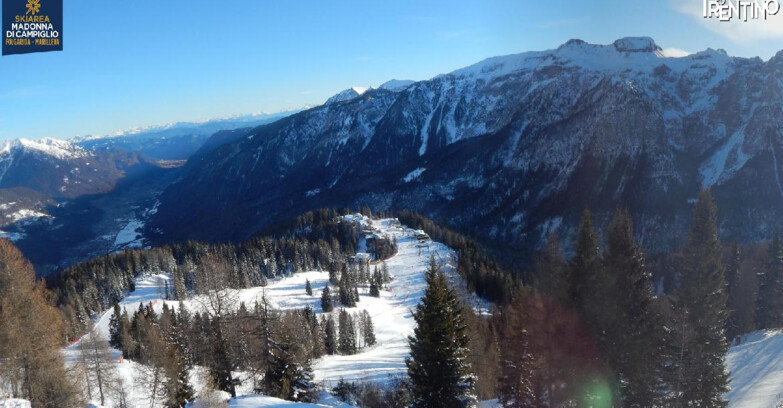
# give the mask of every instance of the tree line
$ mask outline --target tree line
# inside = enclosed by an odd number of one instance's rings
[[[678,284],[672,294],[658,294],[654,291],[643,252],[634,239],[631,217],[626,211],[617,210],[604,235],[605,248],[601,250],[589,211],[584,211],[575,245],[575,255],[570,259],[564,259],[557,235],[550,236],[544,250],[537,256],[534,269],[535,284],[522,289],[512,302],[501,310],[496,324],[500,347],[499,395],[504,407],[581,406],[589,402],[594,406],[655,407],[720,407],[728,405],[722,396],[728,389],[728,374],[723,363],[728,347],[725,329],[728,315],[726,285],[721,244],[717,238],[716,209],[708,191],[702,191],[694,207],[692,226],[686,243],[678,254]]]
[[[134,279],[143,273],[171,273],[173,279],[166,293],[173,299],[185,299],[191,294],[203,293],[202,284],[209,281],[214,269],[224,269],[227,287],[239,289],[266,285],[268,280],[308,270],[342,271],[350,262],[349,257],[354,253],[361,233],[357,225],[339,221],[340,214],[333,210],[320,210],[303,215],[287,225],[289,229],[276,235],[258,236],[239,243],[210,244],[193,241],[148,249],[127,250],[93,259],[68,268],[49,280],[48,284],[57,294],[59,306],[64,315],[69,337],[74,339],[86,330],[90,317],[110,307],[134,289]],[[394,239],[380,239],[373,245],[387,258],[397,251]]]

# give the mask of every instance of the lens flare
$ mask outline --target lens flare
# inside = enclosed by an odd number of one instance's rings
[[[613,407],[613,393],[609,382],[602,378],[593,378],[584,386],[582,394],[582,407],[591,408],[609,408]]]

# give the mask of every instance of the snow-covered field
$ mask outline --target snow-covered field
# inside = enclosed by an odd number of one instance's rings
[[[30,402],[25,400],[17,399],[12,399],[14,398],[7,399],[1,396],[0,397],[0,408],[30,408]]]
[[[467,293],[456,272],[456,254],[444,244],[433,242],[418,242],[410,229],[393,227],[391,219],[373,220],[373,226],[380,228],[381,233],[397,237],[398,253],[386,262],[393,280],[378,298],[368,297],[368,288],[360,288],[361,298],[356,308],[348,309],[354,313],[364,309],[369,312],[374,322],[377,344],[363,349],[356,355],[346,356],[326,356],[313,363],[314,380],[327,388],[331,388],[341,379],[360,382],[366,381],[384,384],[397,377],[406,375],[405,359],[409,353],[407,336],[413,333],[415,323],[411,313],[422,297],[426,286],[424,276],[431,254],[435,257],[451,281],[462,293]],[[237,302],[244,301],[248,306],[265,296],[279,309],[286,310],[310,306],[317,314],[323,314],[320,302],[320,293],[328,281],[328,273],[321,271],[309,271],[270,281],[268,286],[234,291]],[[153,303],[155,309],[160,312],[165,302],[176,308],[177,303],[163,300],[165,282],[170,278],[166,271],[137,278],[136,291],[127,295],[120,305],[131,313],[139,308],[140,303]],[[326,393],[322,393],[319,405],[296,404],[263,396],[243,396],[231,402],[231,407],[277,407],[300,406],[304,408],[319,406],[349,407]],[[133,383],[136,363],[126,361],[119,364],[119,353],[116,352],[120,375],[126,380],[133,402],[140,404],[144,401],[145,390],[136,388]],[[108,310],[95,321],[96,333],[106,340],[109,335],[109,322],[113,311]],[[203,310],[205,302],[197,297],[183,302],[190,311]],[[78,359],[77,343],[63,350],[68,362],[75,363]],[[314,296],[308,296],[305,291],[306,280],[311,282]],[[198,374],[194,369],[193,380],[196,389],[201,390]],[[475,296],[473,300],[479,309],[484,306]],[[362,224],[370,220],[361,217]]]
[[[759,331],[743,336],[742,341],[731,348],[726,359],[727,367],[731,373],[731,389],[726,395],[732,408],[775,408],[783,399],[783,331]]]

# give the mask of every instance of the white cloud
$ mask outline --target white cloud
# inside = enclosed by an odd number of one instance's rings
[[[688,52],[678,48],[666,48],[662,50],[662,55],[666,57],[677,58],[685,57],[692,54]]]
[[[727,22],[721,21],[715,18],[703,18],[703,0],[670,0],[670,4],[674,10],[690,17],[706,28],[729,39],[733,42],[741,44],[747,44],[755,41],[773,39],[783,38],[783,11],[773,16],[768,16],[766,20],[762,18],[755,20],[742,21],[737,19]]]

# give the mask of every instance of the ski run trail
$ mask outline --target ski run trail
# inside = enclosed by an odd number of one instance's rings
[[[420,301],[426,288],[425,275],[431,255],[435,258],[453,286],[473,304],[476,309],[485,312],[488,307],[486,303],[468,292],[456,271],[456,253],[444,244],[430,241],[419,242],[411,228],[397,226],[394,219],[374,220],[357,214],[344,217],[342,221],[377,228],[378,233],[397,238],[398,252],[386,261],[392,281],[378,299],[370,296],[368,286],[360,287],[360,300],[355,308],[345,309],[352,313],[367,309],[372,318],[377,342],[374,346],[361,348],[357,354],[348,356],[338,355],[325,356],[313,362],[314,382],[330,390],[341,380],[352,382],[369,382],[386,385],[406,375],[405,358],[409,355],[408,336],[412,335],[415,324],[412,312]],[[320,293],[328,282],[328,271],[308,271],[269,281],[267,286],[230,291],[237,308],[242,301],[250,308],[264,296],[280,310],[299,309],[309,305],[319,316],[323,314],[320,301]],[[135,291],[130,293],[119,303],[131,315],[140,305],[152,303],[156,312],[160,313],[164,304],[177,309],[179,301],[164,301],[164,286],[170,275],[165,270],[137,278]],[[285,401],[261,395],[252,395],[252,381],[244,381],[238,390],[238,397],[229,401],[229,407],[287,407],[296,408],[329,407],[351,408],[326,392],[321,392],[318,404],[304,404]],[[138,364],[128,360],[120,362],[120,352],[115,350],[115,365],[129,392],[132,406],[149,407],[146,390],[135,382],[138,375]],[[114,311],[108,310],[95,320],[95,334],[106,340],[109,336],[109,322]],[[203,371],[197,367],[191,373],[191,381],[197,393],[206,389]],[[72,366],[79,361],[78,341],[63,350],[67,363]],[[191,313],[207,308],[204,299],[197,296],[182,302]],[[308,296],[304,290],[309,279],[314,296]],[[228,399],[227,394],[216,393],[206,398]],[[335,310],[331,312],[336,320],[340,307],[336,305]],[[494,407],[494,402],[486,402],[481,406]],[[359,246],[360,252],[364,246],[363,238]],[[92,407],[101,408],[93,400]],[[196,401],[194,408],[203,405]],[[243,373],[235,373],[244,380]],[[114,405],[110,400],[105,406]]]

